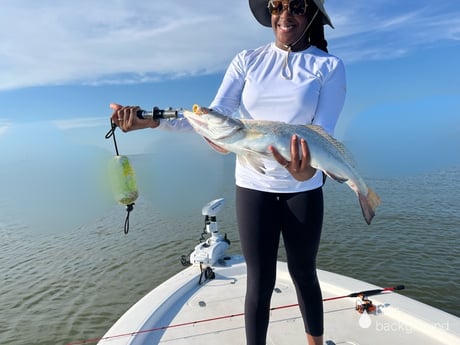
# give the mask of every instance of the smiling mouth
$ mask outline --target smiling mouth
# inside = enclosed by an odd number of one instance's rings
[[[289,25],[278,25],[278,28],[280,31],[287,32],[291,31],[296,27],[293,25],[288,24]]]

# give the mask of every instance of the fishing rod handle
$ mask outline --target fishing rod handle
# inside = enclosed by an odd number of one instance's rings
[[[399,285],[392,287],[388,287],[381,289],[369,290],[358,292],[353,293],[347,296],[350,297],[357,297],[361,295],[368,296],[376,295],[387,291],[394,291],[406,289],[404,285]]]
[[[157,107],[153,107],[152,111],[140,110],[137,112],[137,116],[142,119],[171,119],[180,118],[182,114],[177,110],[171,108],[167,109],[160,109]]]

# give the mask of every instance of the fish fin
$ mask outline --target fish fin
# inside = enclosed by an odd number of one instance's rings
[[[362,212],[367,224],[370,225],[372,219],[375,215],[375,210],[380,204],[380,198],[372,189],[368,188],[368,192],[366,196],[360,193],[358,193],[359,202],[362,210]]]
[[[352,167],[356,167],[356,164],[352,154],[348,150],[344,145],[344,144],[339,141],[333,137],[328,133],[320,126],[316,125],[306,125],[306,127],[317,133],[319,135],[323,137],[327,140],[341,153],[344,158]]]
[[[230,152],[228,151],[214,143],[210,140],[205,137],[202,138],[209,144],[209,145],[212,149],[222,154],[227,154]]]
[[[329,171],[324,171],[324,173],[332,179],[339,183],[343,183],[347,181],[348,181],[348,179],[340,177],[341,176],[335,175]]]
[[[265,175],[265,170],[266,168],[264,164],[258,155],[252,154],[247,154],[243,155],[238,155],[239,160],[243,166],[250,166],[260,173]]]

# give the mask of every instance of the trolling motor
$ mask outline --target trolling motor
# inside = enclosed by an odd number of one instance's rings
[[[224,258],[225,251],[229,248],[230,242],[227,238],[226,234],[222,235],[218,230],[216,216],[224,204],[224,198],[212,200],[202,208],[202,213],[205,217],[205,226],[203,234],[212,234],[209,238],[195,247],[194,251],[190,255],[190,263],[194,265],[207,266],[212,266],[214,265]]]

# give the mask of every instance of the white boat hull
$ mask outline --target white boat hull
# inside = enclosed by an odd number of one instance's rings
[[[127,311],[99,341],[100,345],[183,344],[191,345],[196,344],[202,345],[211,344],[226,345],[245,344],[243,311],[246,282],[246,267],[242,256],[229,256],[224,265],[213,267],[215,278],[199,285],[200,270],[199,266],[192,266],[182,271],[153,290]],[[324,302],[325,336],[326,344],[376,345],[383,344],[399,345],[416,344],[460,344],[460,319],[450,314],[395,293],[383,293],[370,298],[377,307],[376,314],[360,314],[355,310],[356,298],[344,298]],[[293,285],[285,263],[279,261],[276,286],[273,296],[267,344],[279,345],[306,344],[306,339]],[[379,288],[364,282],[329,272],[319,270],[318,274],[324,298],[347,295],[353,292]]]

